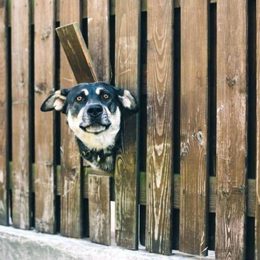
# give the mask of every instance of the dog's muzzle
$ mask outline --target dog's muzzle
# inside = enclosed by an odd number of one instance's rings
[[[107,129],[111,124],[110,119],[109,121],[107,113],[105,110],[101,105],[97,104],[86,106],[83,113],[82,121],[79,126],[84,131],[97,134]]]

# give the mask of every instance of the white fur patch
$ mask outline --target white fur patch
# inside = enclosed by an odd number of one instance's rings
[[[82,91],[85,95],[86,96],[90,95],[89,94],[88,90],[87,89],[83,89]]]
[[[95,92],[96,92],[97,95],[100,95],[101,90],[105,89],[102,87],[98,87]]]
[[[134,98],[128,90],[124,90],[124,94],[123,96],[119,96],[120,99],[124,107],[127,108],[131,110],[136,108],[136,102]]]
[[[93,149],[98,151],[104,149],[105,149],[110,146],[114,146],[115,142],[116,136],[120,129],[120,123],[121,113],[119,107],[113,115],[105,106],[105,109],[108,115],[109,121],[110,119],[111,124],[108,129],[98,134],[94,134],[92,133],[86,132],[79,127],[82,122],[82,119],[84,108],[81,109],[77,117],[73,117],[69,110],[67,118],[69,126],[77,137],[90,149]]]

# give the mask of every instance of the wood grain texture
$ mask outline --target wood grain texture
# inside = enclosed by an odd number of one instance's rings
[[[208,0],[197,1],[191,0],[184,0],[181,5],[181,105],[181,145],[181,160],[180,167],[181,171],[180,204],[180,250],[184,252],[199,255],[207,255],[207,188],[208,184],[207,169],[207,141],[208,131],[207,127],[208,89]]]
[[[88,177],[88,187],[89,209],[89,227],[90,239],[91,241],[106,245],[111,245],[111,226],[110,222],[111,218],[110,213],[110,176],[99,175],[89,174]]]
[[[8,49],[7,42],[7,0],[0,0],[0,36],[1,34],[0,41],[0,61],[1,59],[0,68],[0,225],[8,225],[8,178],[7,163],[8,165],[7,152],[8,146],[7,140],[8,136],[7,135],[7,107],[8,75],[8,57],[7,53]]]
[[[69,62],[74,75],[77,82],[92,82],[97,81],[97,77],[94,65],[87,48],[81,32],[78,23],[73,23],[68,25],[62,26],[56,29],[58,35],[65,54]]]
[[[216,171],[217,175],[216,186],[217,191],[216,204],[216,259],[245,259],[245,228],[246,206],[246,189],[247,155],[247,65],[247,3],[243,0],[218,0],[217,7],[217,112],[217,160]]]
[[[61,124],[61,223],[60,227],[62,236],[81,237],[82,233],[82,220],[81,216],[82,206],[82,197],[81,186],[82,178],[80,168],[80,158],[77,145],[75,141],[75,138],[72,132],[69,128],[64,117],[63,116]],[[71,1],[67,0],[61,0],[60,19],[61,26],[72,23],[79,22],[80,20],[80,1],[78,0]],[[63,50],[61,50],[60,73],[60,80],[61,88],[71,87],[76,84],[76,81],[70,66]]]
[[[90,54],[93,59],[94,70],[98,81],[110,82],[110,41],[109,36],[110,32],[109,23],[109,0],[103,0],[97,1],[93,0],[89,0],[87,5],[88,9],[88,46]],[[102,244],[109,245],[111,242],[111,228],[110,195],[110,179],[107,174],[98,176],[90,174],[88,176],[89,190],[89,223],[90,227],[89,232],[91,241]]]
[[[130,249],[137,249],[138,242],[137,235],[137,176],[138,170],[137,153],[138,149],[137,142],[138,128],[137,119],[137,115],[133,115],[122,122],[122,147],[117,156],[115,175],[115,193],[116,215],[116,239],[117,245]],[[116,85],[130,90],[138,99],[139,77],[140,33],[140,1],[136,0],[128,0],[124,1],[118,0],[116,3],[116,32],[115,77]]]
[[[12,191],[13,218],[13,225],[22,229],[30,229],[30,179],[29,144],[30,140],[29,135],[29,92],[31,87],[30,84],[30,36],[30,0],[12,0],[12,33],[11,37],[12,41],[12,118],[12,141],[13,147],[12,151],[13,167],[12,177],[13,183]]]
[[[109,11],[110,11],[109,7],[110,5],[109,0],[103,0],[97,1],[93,0],[89,0],[87,5],[88,9],[88,45],[89,51],[93,60],[94,67],[97,74],[97,81],[103,81],[109,83],[111,76],[110,71],[111,73],[110,64],[110,39],[109,35],[110,35],[109,21],[110,16]]]
[[[173,1],[164,0],[164,1],[151,0],[147,2],[148,50],[147,81],[147,190],[146,227],[146,249],[151,252],[171,255],[171,216],[172,200],[171,196],[172,190],[172,171],[173,173],[172,157],[173,153],[172,138],[173,134],[172,129],[173,89],[173,12],[174,8]]]
[[[36,167],[35,178],[35,229],[40,232],[54,233],[56,228],[55,217],[55,202],[54,149],[53,123],[54,118],[53,113],[43,113],[40,111],[40,107],[48,94],[54,89],[55,81],[55,1],[51,0],[47,1],[35,0],[34,5],[35,37],[34,47],[35,49],[35,84],[34,88],[35,94],[35,163]]]
[[[255,259],[260,259],[260,0],[256,0],[256,33],[257,31],[256,40],[256,81],[256,132],[257,144],[256,155],[256,190],[255,213]]]

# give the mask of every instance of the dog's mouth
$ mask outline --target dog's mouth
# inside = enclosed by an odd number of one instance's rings
[[[105,131],[110,125],[111,124],[104,125],[95,123],[95,124],[88,125],[84,123],[81,123],[80,126],[81,129],[86,132],[94,134],[98,134]]]

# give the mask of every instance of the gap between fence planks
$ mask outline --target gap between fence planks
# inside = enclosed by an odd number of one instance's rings
[[[172,176],[173,168],[172,159],[173,135],[172,128],[173,102],[172,103],[173,92],[173,14],[174,6],[173,1],[163,0],[165,1],[149,0],[147,8],[147,22],[148,30],[147,49],[148,53],[147,76],[147,170],[147,197],[146,220],[146,249],[151,252],[170,255],[172,251],[171,244],[172,198]]]
[[[53,0],[47,1],[35,0],[34,10],[35,30],[35,55],[35,90],[34,88],[35,96],[35,164],[36,168],[35,173],[35,227],[38,232],[56,233],[55,204],[55,181],[54,148],[54,138],[53,133],[54,113],[43,113],[40,111],[40,107],[48,94],[53,90],[55,83],[55,15],[55,1]]]
[[[256,137],[257,141],[256,146],[257,144],[256,155],[256,196],[255,207],[256,205],[255,214],[255,259],[260,259],[260,0],[256,0],[256,34],[257,32],[256,39],[256,63],[257,61],[256,68],[256,81],[257,79],[256,86]]]
[[[0,68],[0,225],[8,225],[9,221],[8,220],[9,216],[8,211],[8,178],[9,174],[8,169],[8,160],[7,156],[8,152],[8,141],[7,127],[8,123],[7,119],[8,117],[7,113],[8,87],[8,50],[7,41],[8,37],[7,30],[7,2],[3,0],[0,0],[0,36],[1,34],[0,43],[0,59],[1,63]]]
[[[217,195],[216,200],[216,259],[245,259],[245,234],[246,212],[246,183],[247,161],[247,54],[247,2],[243,0],[219,0],[217,6],[217,108],[217,160],[216,171],[217,175],[216,184]]]
[[[208,8],[208,0],[195,1],[193,0],[186,0],[182,2],[181,13],[181,116],[180,114],[181,122],[181,153],[180,174],[181,178],[180,197],[180,250],[191,254],[200,255],[207,255],[207,189],[208,183],[207,160],[208,131],[207,127],[208,101]]]
[[[81,237],[82,235],[82,177],[80,161],[80,157],[74,135],[67,125],[64,117],[62,115],[61,122],[61,188],[61,221],[60,230],[62,235],[73,237]],[[60,26],[74,22],[79,22],[81,19],[80,13],[81,1],[77,0],[72,1],[68,0],[62,0],[60,8]],[[62,49],[61,48],[60,67],[60,80],[61,88],[67,88],[76,85],[76,81],[69,64]]]
[[[117,245],[130,249],[137,249],[138,245],[137,232],[138,228],[137,219],[137,186],[138,164],[137,158],[138,144],[138,130],[137,115],[133,115],[122,122],[122,146],[117,156],[115,175],[115,196],[116,218],[116,239]],[[140,53],[140,18],[141,12],[139,0],[127,0],[123,1],[119,0],[116,3],[116,46],[115,69],[115,80],[117,86],[128,89],[138,98],[140,61],[139,57]]]
[[[30,203],[31,189],[30,181],[31,177],[30,158],[30,144],[32,140],[29,137],[30,132],[29,127],[32,123],[29,115],[30,107],[29,101],[31,90],[31,86],[30,77],[31,79],[30,62],[31,53],[30,48],[30,5],[29,0],[12,0],[12,44],[11,42],[12,49],[12,143],[14,148],[12,152],[13,167],[12,168],[12,179],[13,183],[12,190],[12,216],[13,226],[23,229],[30,229],[30,213],[31,207]]]
[[[109,23],[109,0],[88,0],[88,42],[89,52],[93,60],[93,70],[96,76],[96,80],[109,83],[110,79],[110,40],[109,36],[110,32]],[[111,245],[111,220],[110,197],[110,181],[111,177],[105,173],[101,175],[92,174],[89,172],[88,176],[89,208],[89,228],[90,240],[94,242],[107,245]]]

